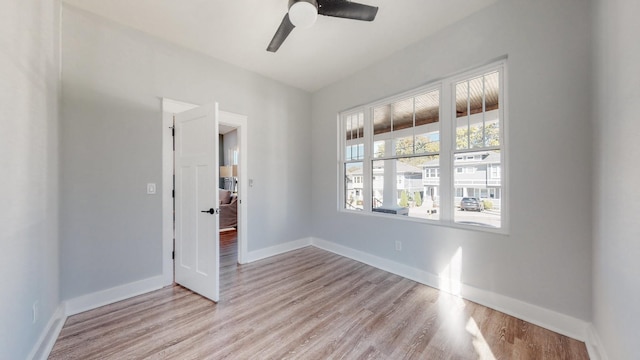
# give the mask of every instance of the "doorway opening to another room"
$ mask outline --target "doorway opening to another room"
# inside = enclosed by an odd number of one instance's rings
[[[219,124],[218,134],[219,171],[219,199],[220,201],[219,226],[221,232],[237,230],[238,225],[237,221],[238,199],[238,175],[239,159],[238,136],[238,131],[237,127],[225,124]]]
[[[225,238],[236,238],[237,244],[236,259],[230,260],[236,263],[246,263],[246,257],[248,245],[247,232],[247,192],[248,188],[247,149],[247,116],[228,112],[220,110],[219,115],[219,163],[221,172],[219,182],[211,185],[221,190],[227,190],[234,199],[234,204],[225,204],[229,206],[235,206],[236,220],[225,223],[220,223],[221,235]],[[163,164],[162,210],[163,224],[163,249],[162,253],[163,279],[164,286],[171,285],[174,280],[174,210],[173,193],[174,175],[173,142],[172,131],[174,115],[197,107],[199,105],[163,98],[162,104],[163,122],[163,137],[162,152]]]

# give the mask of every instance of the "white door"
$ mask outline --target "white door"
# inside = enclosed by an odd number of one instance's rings
[[[218,184],[218,103],[203,106],[177,114],[175,118],[175,282],[214,301],[219,301],[219,263]]]

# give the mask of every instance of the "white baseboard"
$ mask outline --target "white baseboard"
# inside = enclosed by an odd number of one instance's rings
[[[502,312],[586,343],[591,360],[608,360],[597,332],[593,325],[576,318],[512,298],[489,291],[462,284],[460,294],[463,298]],[[164,284],[162,275],[160,275],[74,298],[63,302],[49,321],[38,342],[31,352],[29,359],[46,359],[52,349],[65,321],[66,317],[162,288]],[[247,257],[249,263],[312,245],[321,249],[335,253],[440,290],[440,278],[434,274],[361,251],[318,238],[304,238],[298,240],[254,251],[248,252]]]
[[[285,243],[270,247],[248,252],[246,259],[248,263],[264,259],[266,258],[284,253],[311,245],[312,239],[310,237],[301,239]]]
[[[544,328],[572,338],[581,341],[586,342],[587,338],[587,330],[589,323],[562,313],[545,308],[503,295],[463,284],[462,287],[462,297],[466,299],[491,308]]]
[[[65,301],[66,316],[74,315],[135,296],[159,289],[166,285],[164,275],[157,276],[122,285],[88,294],[84,295]],[[247,262],[252,262],[291,251],[311,245],[311,237],[301,239],[254,251],[248,252],[247,257]]]
[[[81,296],[65,301],[66,315],[69,316],[90,310],[119,301],[162,288],[164,285],[164,280],[162,275],[149,278],[118,286]]]
[[[601,340],[596,329],[593,324],[590,324],[588,328],[587,335],[587,340],[585,341],[589,355],[591,360],[607,360],[609,359],[602,344]]]
[[[377,268],[406,278],[438,289],[439,278],[435,275],[403,264],[386,259],[358,250],[317,238],[312,238],[312,245],[319,248],[372,266]]]
[[[27,359],[38,360],[46,360],[48,357],[55,343],[66,320],[64,304],[60,304],[52,316],[43,330],[37,342],[30,353]]]
[[[582,320],[557,312],[489,291],[462,284],[459,295],[466,299],[545,328],[581,341],[588,341],[587,331],[589,324]],[[321,239],[313,238],[312,245],[317,247],[352,259],[409,279],[428,286],[445,291],[440,285],[440,279],[437,275],[399,263]]]

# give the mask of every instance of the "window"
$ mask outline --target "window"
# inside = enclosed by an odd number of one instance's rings
[[[346,131],[346,139],[345,161],[360,160],[364,159],[364,117],[363,113],[358,113],[347,116],[345,123]]]
[[[501,228],[501,204],[489,196],[489,189],[495,190],[501,187],[500,176],[494,172],[494,167],[499,174],[501,161],[501,124],[500,83],[500,73],[497,69],[455,83],[454,98],[456,112],[455,117],[455,158],[454,165],[465,163],[465,172],[455,172],[454,177],[454,187],[461,190],[462,197],[457,196],[452,199],[454,209],[459,210],[454,212],[454,222]],[[468,211],[474,209],[463,204],[461,199],[468,196],[477,197],[482,204],[476,209],[478,214]],[[458,160],[464,156],[464,161]]]
[[[431,168],[425,167],[424,177],[427,178],[435,178],[439,177],[439,168]]]
[[[362,191],[364,169],[363,165],[364,153],[364,115],[361,111],[353,114],[347,115],[344,122],[344,160],[343,164],[344,178],[344,208],[354,210],[363,210],[363,202]]]
[[[500,166],[499,164],[492,164],[490,167],[490,177],[493,179],[498,179],[501,177]]]
[[[369,109],[371,115],[372,129],[371,139],[373,147],[371,194],[371,211],[391,214],[410,215],[408,210],[412,207],[414,212],[423,209],[415,206],[416,202],[421,205],[426,200],[431,203],[437,200],[425,186],[422,175],[426,167],[432,172],[437,172],[439,165],[438,160],[440,143],[439,139],[440,89],[431,89],[401,98],[395,101],[374,106]],[[434,176],[430,182],[432,187],[439,187],[439,179]],[[425,215],[436,220],[439,215],[436,211]],[[424,199],[425,193],[429,199]],[[393,178],[397,178],[395,185]]]
[[[392,216],[445,223],[457,226],[479,226],[487,228],[503,228],[505,196],[503,178],[505,152],[503,135],[504,121],[504,61],[466,74],[445,79],[439,82],[340,114],[341,162],[342,209],[364,213],[380,213]],[[473,207],[461,203],[463,198],[477,198],[477,205]]]

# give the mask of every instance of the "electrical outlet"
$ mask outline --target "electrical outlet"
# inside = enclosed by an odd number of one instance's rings
[[[34,324],[38,321],[39,313],[39,303],[40,302],[36,301],[33,303],[32,310],[32,323]]]
[[[402,242],[399,240],[395,240],[395,250],[397,251],[401,251],[402,249]]]

